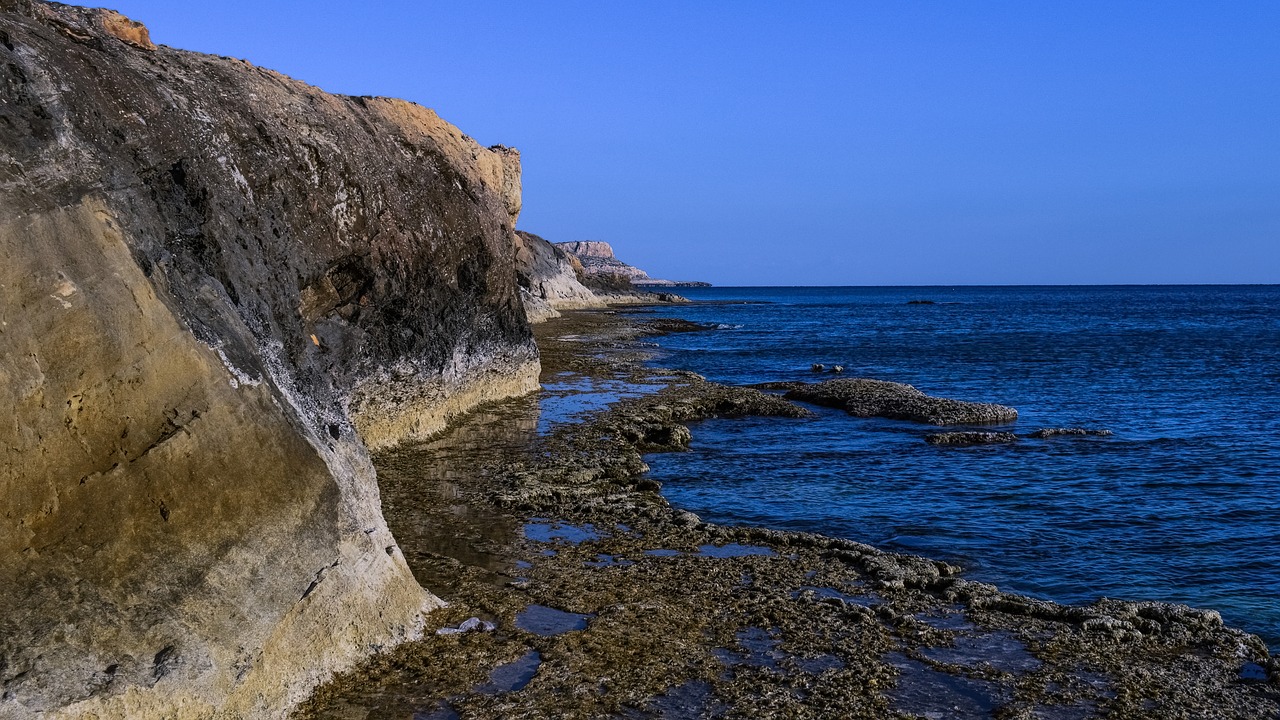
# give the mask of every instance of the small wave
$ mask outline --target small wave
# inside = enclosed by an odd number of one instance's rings
[[[746,326],[742,324],[733,324],[719,323],[715,325],[715,329],[724,330],[732,330],[741,329]]]

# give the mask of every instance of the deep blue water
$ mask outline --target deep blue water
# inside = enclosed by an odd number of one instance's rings
[[[658,314],[722,324],[722,330],[664,336],[656,363],[731,383],[813,378],[811,363],[843,364],[846,376],[909,382],[929,394],[1012,405],[1020,411],[1016,432],[1062,426],[1107,428],[1114,436],[1020,441],[1013,445],[962,448],[929,446],[922,437],[937,428],[819,409],[816,420],[752,419],[707,421],[694,427],[693,451],[650,457],[651,473],[674,503],[709,519],[820,532],[961,563],[972,578],[1059,602],[1078,603],[1106,597],[1176,601],[1220,610],[1229,623],[1260,634],[1275,648],[1280,642],[1280,286],[1142,286],[1134,287],[724,288],[690,289],[683,293],[695,300],[742,302],[662,308]],[[908,300],[934,300],[934,305],[908,305]]]

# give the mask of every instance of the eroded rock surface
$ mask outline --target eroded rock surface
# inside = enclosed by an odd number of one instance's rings
[[[0,717],[279,717],[320,680],[377,650],[420,634],[423,612],[439,604],[415,582],[381,516],[375,474],[366,450],[430,434],[475,403],[536,388],[537,358],[514,279],[514,223],[520,207],[519,154],[505,147],[483,148],[427,109],[400,100],[336,96],[238,60],[155,47],[144,27],[115,13],[26,0],[0,0],[0,404],[13,410],[0,418]]]

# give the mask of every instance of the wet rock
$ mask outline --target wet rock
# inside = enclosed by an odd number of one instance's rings
[[[690,321],[677,318],[662,318],[660,319],[646,321],[638,325],[639,333],[643,336],[650,336],[683,333],[698,332],[713,330],[718,328],[717,324]]]
[[[691,442],[692,436],[688,428],[682,425],[663,425],[646,430],[637,446],[643,451],[661,450],[665,451],[678,450],[687,450]]]
[[[929,444],[955,446],[989,444],[996,444],[1016,442],[1018,438],[1015,434],[1006,432],[992,432],[971,431],[967,432],[955,432],[937,433],[926,435],[925,439]]]
[[[663,486],[659,481],[648,478],[643,478],[638,480],[633,484],[633,488],[638,492],[659,492]]]
[[[444,627],[436,630],[436,635],[446,635],[461,634],[471,632],[490,632],[496,629],[495,623],[484,621],[477,617],[472,617],[455,627]]]
[[[1098,436],[1102,437],[1114,435],[1112,431],[1105,429],[1065,428],[1043,428],[1027,434],[1027,438],[1045,439],[1060,436]]]
[[[856,378],[843,378],[818,383],[793,385],[783,397],[789,399],[842,409],[857,417],[880,417],[920,422],[938,425],[973,424],[995,424],[1011,422],[1017,418],[1017,411],[1012,408],[995,404],[963,401],[929,396],[910,385],[886,381]],[[781,384],[773,384],[771,388],[782,389]]]

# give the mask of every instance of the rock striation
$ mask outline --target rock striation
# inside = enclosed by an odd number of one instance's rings
[[[709,286],[709,283],[694,281],[675,281],[653,278],[641,269],[620,261],[615,255],[610,243],[598,241],[575,241],[554,244],[559,248],[571,254],[578,259],[585,274],[590,278],[607,283],[616,283],[620,281],[639,287],[651,286],[666,287],[688,287]]]
[[[473,404],[533,390],[539,365],[516,280],[514,224],[520,209],[519,154],[505,147],[483,148],[428,109],[396,99],[336,96],[247,62],[155,46],[144,27],[116,13],[32,0],[0,0],[0,403],[8,409],[0,425],[0,717],[281,717],[317,683],[367,655],[420,634],[423,614],[440,603],[414,581],[383,519],[368,450],[430,435]]]
[[[771,383],[756,387],[786,390],[784,398],[830,407],[840,408],[857,417],[880,417],[913,421],[938,425],[1009,423],[1017,419],[1017,411],[1010,407],[995,404],[972,402],[929,396],[910,385],[886,381],[857,378],[841,378],[818,383]]]

